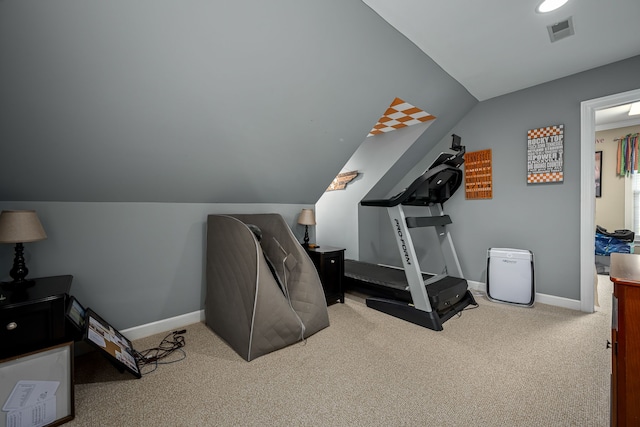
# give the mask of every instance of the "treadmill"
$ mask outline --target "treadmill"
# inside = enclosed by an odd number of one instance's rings
[[[377,296],[366,298],[367,306],[418,325],[437,331],[443,330],[443,323],[470,305],[478,306],[469,289],[467,282],[463,277],[460,264],[447,225],[452,223],[451,218],[443,213],[443,205],[463,183],[463,173],[460,167],[464,162],[465,147],[461,145],[461,137],[453,135],[451,153],[441,153],[425,172],[400,193],[388,199],[362,200],[361,206],[382,207],[387,209],[403,264],[403,270],[352,260],[345,260],[345,274],[347,282],[363,289],[378,289],[372,293]],[[421,272],[409,229],[420,227],[434,227],[439,240],[446,267],[445,274],[429,275]],[[402,206],[421,206],[425,208],[426,216],[406,217]]]

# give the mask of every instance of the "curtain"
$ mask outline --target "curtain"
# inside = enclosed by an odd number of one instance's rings
[[[633,206],[634,204],[633,213],[633,231],[638,235],[640,235],[640,174],[634,173],[632,175],[633,197]]]
[[[618,139],[617,163],[616,172],[618,176],[628,176],[633,173],[638,171],[639,155],[638,148],[638,134],[630,134]]]
[[[638,174],[639,159],[638,134],[630,134],[623,137],[618,140],[617,166],[617,172],[618,176],[627,176],[631,175],[632,180],[634,212],[633,219],[633,231],[640,236],[640,174]]]

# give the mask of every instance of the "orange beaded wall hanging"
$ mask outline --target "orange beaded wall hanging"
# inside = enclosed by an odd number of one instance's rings
[[[465,153],[465,191],[466,199],[492,199],[492,156],[491,149]]]

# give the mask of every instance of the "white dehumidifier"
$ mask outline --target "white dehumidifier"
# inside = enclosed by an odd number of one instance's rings
[[[490,248],[488,251],[487,266],[487,295],[490,300],[494,301],[521,305],[531,307],[534,303],[535,296],[534,273],[534,262],[533,253],[528,250],[504,248]]]

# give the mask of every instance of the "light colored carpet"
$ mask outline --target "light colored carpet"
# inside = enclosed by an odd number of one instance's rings
[[[532,308],[494,303],[481,296],[476,296],[480,306],[446,322],[442,332],[431,331],[367,308],[360,298],[347,295],[346,303],[329,306],[331,326],[310,337],[305,341],[247,363],[203,324],[189,325],[185,336],[187,357],[182,361],[165,365],[137,380],[128,374],[121,374],[101,359],[89,354],[76,362],[75,417],[68,426],[422,426],[609,426],[611,354],[605,343],[610,338],[611,284],[606,276],[601,276],[599,290],[601,305],[595,313],[590,314],[539,304]],[[136,349],[143,350],[158,345],[165,333],[133,342]]]

